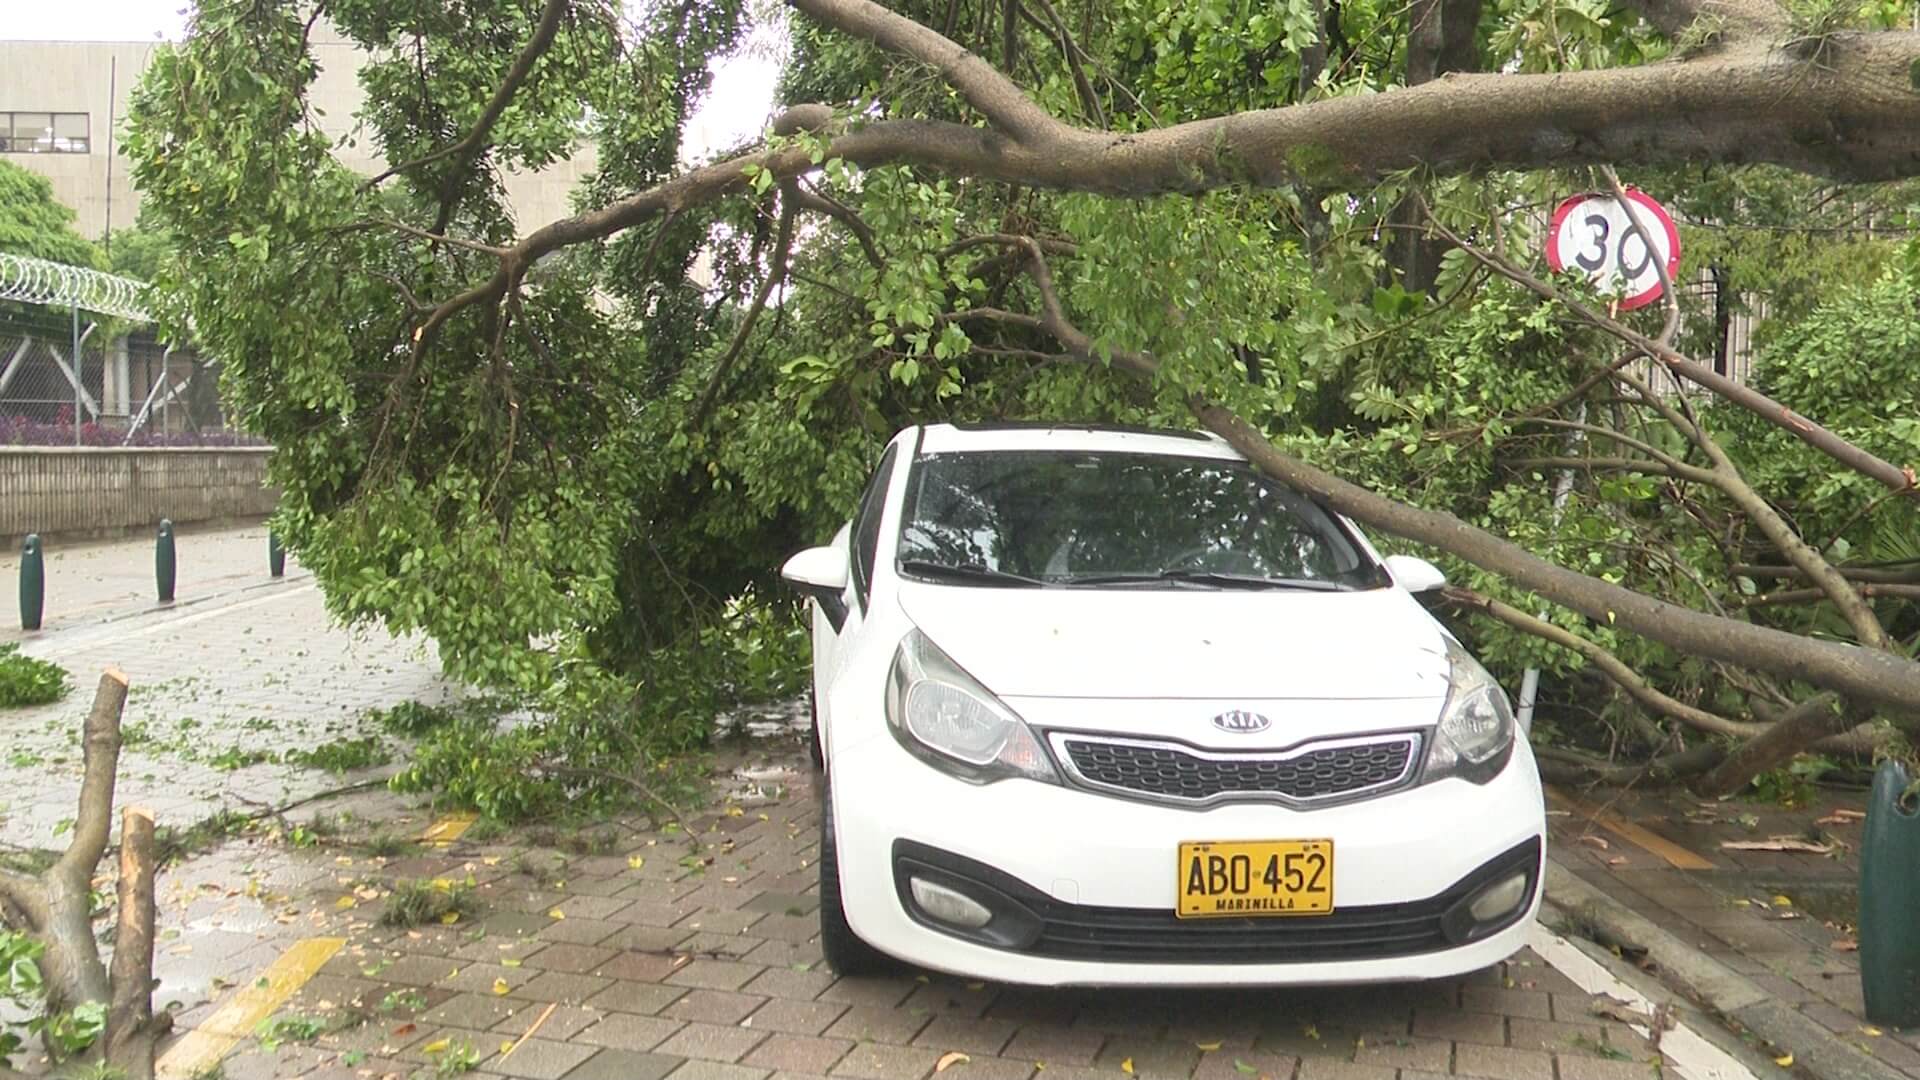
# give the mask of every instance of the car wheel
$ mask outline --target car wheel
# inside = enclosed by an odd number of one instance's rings
[[[837,975],[853,977],[888,974],[898,969],[897,962],[864,942],[855,934],[846,920],[839,880],[830,798],[824,781],[821,786],[819,866],[819,905],[820,943],[825,962]]]
[[[821,738],[816,694],[810,690],[809,701],[811,721],[810,725],[809,755],[815,770],[824,770],[824,756]]]

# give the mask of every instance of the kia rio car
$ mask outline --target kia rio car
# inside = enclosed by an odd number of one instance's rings
[[[1487,967],[1519,950],[1539,900],[1546,818],[1534,761],[1500,687],[1413,597],[1445,582],[1436,568],[1410,556],[1381,559],[1353,524],[1258,473],[1224,442],[1204,435],[1099,428],[936,425],[906,429],[891,441],[851,520],[829,544],[793,555],[782,575],[813,597],[815,744],[824,767],[819,864],[821,940],[827,963],[844,974],[882,970],[893,959],[965,976],[1041,985],[1324,984],[1442,977]]]

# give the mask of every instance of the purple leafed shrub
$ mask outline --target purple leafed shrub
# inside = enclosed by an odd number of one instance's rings
[[[267,445],[266,440],[247,433],[223,430],[163,432],[143,429],[126,443],[126,428],[89,422],[80,426],[80,444],[91,447],[118,447],[124,444],[134,447],[246,447]],[[50,423],[13,416],[0,416],[0,446],[74,446],[74,430],[71,423]]]

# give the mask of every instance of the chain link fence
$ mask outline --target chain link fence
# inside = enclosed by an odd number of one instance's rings
[[[144,285],[122,278],[9,255],[0,257],[0,445],[248,445],[262,441],[232,430],[218,398],[218,365],[189,346],[174,346],[158,339],[141,303]],[[79,299],[79,310],[60,304]]]

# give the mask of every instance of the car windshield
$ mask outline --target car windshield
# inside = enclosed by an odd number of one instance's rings
[[[1381,583],[1377,570],[1338,521],[1310,500],[1264,477],[1243,461],[1142,453],[1034,451],[977,451],[926,455],[914,465],[898,552],[900,570],[909,577],[960,584],[1013,586],[1074,585],[1356,589]]]

